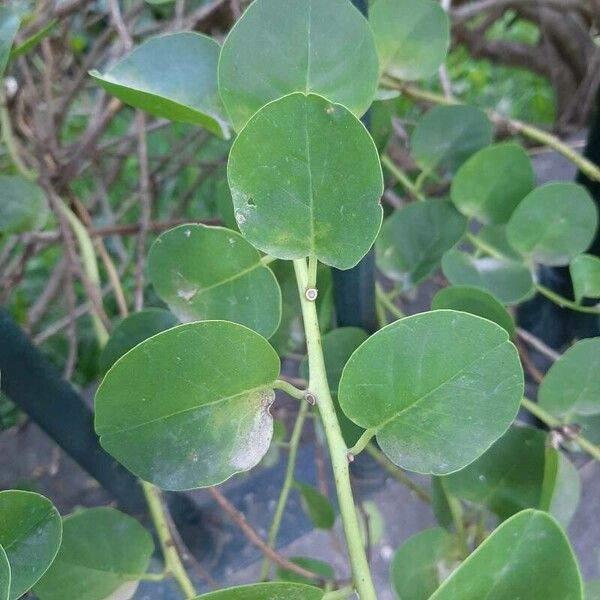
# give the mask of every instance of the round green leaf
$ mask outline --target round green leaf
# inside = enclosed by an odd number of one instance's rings
[[[19,176],[0,176],[0,233],[8,234],[25,232],[40,229],[45,225],[49,212],[44,192],[39,186]]]
[[[564,353],[558,361],[554,363],[544,378],[539,388],[538,401],[542,408],[557,417],[565,418],[573,414],[584,415],[594,415],[600,413],[600,337],[581,340],[576,343]]]
[[[352,354],[368,337],[367,333],[361,329],[353,327],[341,327],[333,330],[322,336],[321,341],[328,381],[336,413],[345,443],[349,448],[355,445],[364,431],[349,419],[340,408],[337,396],[339,383],[344,366]],[[299,366],[300,375],[308,381],[309,375],[308,359],[306,355]]]
[[[9,60],[11,48],[16,34],[20,25],[19,17],[10,9],[6,7],[0,7],[0,78],[3,75]]]
[[[445,484],[450,494],[488,508],[502,519],[506,519],[522,509],[539,507],[544,479],[545,452],[546,434],[540,430],[527,427],[511,427],[502,437],[493,444],[487,452],[465,468],[446,477]]]
[[[335,523],[335,511],[328,498],[323,495],[314,487],[304,483],[296,482],[295,485],[300,493],[304,510],[315,526],[320,529],[331,529]]]
[[[217,82],[217,66],[220,50],[218,43],[211,38],[194,32],[180,32],[153,37],[136,48],[103,74],[93,70],[90,74],[104,89],[127,104],[156,116],[166,118],[172,121],[190,123],[201,126],[222,137],[229,137],[228,125],[222,111]]]
[[[448,531],[442,528],[430,528],[422,531],[411,537],[396,551],[391,566],[391,582],[398,598],[410,600],[427,600],[440,584],[444,575],[450,571],[458,559],[457,546],[455,539]]]
[[[596,256],[587,254],[582,254],[575,257],[571,262],[569,267],[573,285],[575,300],[580,303],[583,298],[600,298],[600,258]]]
[[[148,308],[126,317],[115,326],[106,345],[102,351],[99,361],[101,373],[105,373],[118,359],[138,344],[156,334],[171,328],[178,324],[177,318],[169,311],[158,308]]]
[[[204,594],[194,600],[321,600],[324,593],[322,589],[300,583],[287,583],[272,582],[268,583],[263,583],[253,584],[230,588]]]
[[[181,490],[214,485],[256,465],[266,453],[271,440],[273,425],[269,409],[274,399],[273,384],[279,373],[279,358],[265,339],[245,326],[223,321],[205,321],[175,327],[141,343],[116,362],[107,374],[96,394],[96,430],[105,449],[136,475],[165,489]]]
[[[445,253],[442,259],[442,269],[444,274],[453,285],[464,285],[480,288],[488,292],[505,304],[515,304],[533,295],[534,291],[534,284],[530,270],[524,264],[508,259],[500,259],[491,257],[477,258],[463,251],[452,249]]]
[[[289,557],[289,561],[314,573],[320,576],[325,580],[333,581],[335,578],[335,570],[330,564],[321,560],[308,557],[300,557]],[[279,567],[276,571],[278,579],[289,582],[305,583],[309,585],[313,582],[307,578],[301,576],[292,571]]]
[[[11,580],[11,574],[10,567],[7,556],[1,545],[0,548],[0,600],[9,600],[9,596]]]
[[[366,111],[375,96],[378,80],[378,57],[372,32],[366,20],[348,0],[296,0],[290,3],[277,0],[255,0],[231,30],[223,46],[219,63],[219,90],[235,128],[238,132],[258,110],[271,101],[293,92],[316,93],[344,106],[359,117]],[[295,126],[289,122],[287,131],[292,134]]]
[[[509,243],[522,254],[542,264],[557,266],[567,265],[576,256],[586,250],[594,238],[598,221],[598,215],[594,202],[584,187],[572,183],[551,183],[537,188],[526,197],[515,210],[507,226],[507,235]]]
[[[346,364],[339,386],[339,399],[342,409],[350,419],[365,429],[375,430],[380,447],[395,465],[420,473],[447,474],[463,468],[482,454],[505,432],[516,415],[523,392],[523,374],[516,349],[509,341],[506,331],[494,323],[467,313],[443,310],[424,313],[402,319],[380,330],[359,347]]]
[[[502,224],[507,222],[515,209],[521,201],[535,187],[535,176],[531,161],[523,148],[516,143],[503,143],[484,148],[469,158],[460,168],[453,179],[451,190],[452,201],[460,212],[469,217],[473,217],[484,223]]]
[[[506,225],[500,225],[484,224],[479,230],[476,237],[481,242],[492,248],[505,257],[522,262],[523,258],[521,254],[516,251],[508,242],[506,232]]]
[[[369,21],[373,30],[378,53],[381,71],[386,71],[394,76],[404,80],[415,80],[427,78],[435,74],[444,61],[449,48],[450,38],[450,26],[448,16],[440,5],[432,0],[377,0],[369,10]]]
[[[224,228],[190,224],[180,226],[163,233],[152,245],[148,260],[149,276],[157,293],[182,322],[214,319],[232,321],[246,326],[267,337],[275,332],[281,320],[281,292],[273,272],[261,263],[260,253],[238,233]]]
[[[4,550],[10,566],[10,588],[9,599],[14,600],[20,597],[31,588],[46,571],[54,559],[61,543],[62,525],[59,513],[48,499],[36,493],[14,490],[0,492],[0,544]]]
[[[343,269],[351,268],[368,252],[380,228],[383,213],[379,201],[383,188],[381,168],[374,143],[360,121],[341,105],[331,103],[320,96],[295,93],[268,104],[251,119],[233,144],[229,158],[228,175],[237,221],[243,235],[260,250],[281,259],[297,259],[313,255],[325,264]]]
[[[411,147],[413,156],[418,166],[428,173],[438,168],[454,172],[474,153],[491,143],[493,134],[492,125],[484,112],[475,107],[458,105],[438,106],[427,112],[418,122],[411,136]]]
[[[402,291],[412,289],[432,274],[438,266],[444,253],[455,246],[465,234],[468,221],[448,202],[437,200],[427,200],[422,202],[415,202],[397,211],[384,221],[376,246],[376,260],[378,268],[390,279],[400,282]]]
[[[469,286],[451,286],[438,291],[432,300],[431,310],[446,309],[455,310],[470,313],[487,319],[496,323],[505,329],[512,338],[515,330],[515,324],[513,318],[503,305],[491,294],[480,288]]]
[[[581,495],[581,479],[578,471],[568,458],[564,454],[551,447],[546,449],[545,469],[541,501],[539,507],[553,515],[563,528],[567,528],[577,509]]]
[[[582,600],[582,583],[576,559],[564,533],[554,519],[546,513],[530,509],[518,513],[498,527],[450,576],[431,597],[431,600],[479,600],[485,598],[492,600],[502,600],[519,598],[553,600]]]
[[[147,571],[154,548],[152,538],[139,522],[129,516],[109,507],[101,507],[78,511],[63,520],[63,542],[55,561],[45,575],[35,587],[35,594],[42,600],[104,600],[113,596],[124,600],[133,596],[137,587],[138,579]]]

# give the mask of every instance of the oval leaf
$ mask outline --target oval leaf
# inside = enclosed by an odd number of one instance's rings
[[[234,587],[204,594],[194,600],[310,600],[321,600],[324,593],[321,589],[300,583],[287,583],[272,582],[268,583],[260,583]]]
[[[12,45],[15,37],[20,25],[19,17],[10,9],[6,7],[0,7],[0,78],[3,75],[9,60]]]
[[[226,320],[242,324],[268,338],[275,332],[281,320],[281,292],[277,281],[272,271],[261,263],[260,253],[238,233],[224,228],[190,224],[180,226],[163,233],[152,245],[148,260],[148,270],[151,281],[158,294],[182,322],[205,320]]]
[[[418,166],[426,172],[434,171],[439,168],[453,172],[457,170],[471,155],[482,148],[491,144],[493,132],[491,123],[483,111],[471,106],[452,105],[436,107],[426,113],[417,123],[411,137],[411,147],[413,156]]]
[[[452,182],[451,193],[452,201],[460,212],[467,216],[476,218],[483,223],[505,224],[520,202],[534,188],[535,178],[532,163],[524,149],[516,143],[501,143],[482,149],[467,160],[458,171]]]
[[[523,392],[523,374],[516,349],[509,341],[506,331],[494,323],[469,314],[452,311],[434,311],[402,319],[380,330],[359,347],[347,363],[340,382],[339,398],[342,409],[350,419],[362,427],[375,430],[380,447],[395,465],[420,473],[447,474],[465,467],[479,456],[505,432],[516,415]]]
[[[448,16],[440,5],[432,0],[377,0],[369,11],[369,19],[375,38],[381,69],[402,80],[415,80],[427,78],[435,74],[444,61],[449,48],[450,38],[450,26]]]
[[[192,32],[180,32],[159,36],[149,39],[136,48],[103,74],[95,70],[90,73],[100,86],[127,104],[156,116],[179,122],[190,123],[201,126],[222,137],[229,137],[227,121],[222,113],[217,84],[217,67],[220,50],[218,43],[211,38]]]
[[[315,526],[320,529],[331,529],[335,523],[335,511],[328,498],[321,494],[316,488],[301,482],[296,482],[295,485],[300,493],[304,510]]]
[[[229,158],[228,177],[240,231],[254,246],[271,255],[284,259],[297,259],[313,255],[325,264],[343,269],[351,268],[368,252],[380,228],[382,215],[379,199],[383,191],[382,175],[377,151],[367,131],[357,118],[342,106],[315,95],[291,94],[264,107],[250,121],[233,144]]]
[[[294,92],[316,93],[344,106],[359,117],[367,110],[375,95],[378,79],[378,59],[373,35],[367,21],[347,0],[296,0],[290,3],[277,0],[255,0],[232,29],[223,46],[219,63],[219,88],[225,105],[236,130],[240,131],[250,118],[267,103]],[[293,133],[291,122],[287,132]]]
[[[64,531],[62,545],[54,563],[35,587],[35,594],[42,600],[105,600],[113,595],[124,600],[134,595],[137,580],[147,571],[154,548],[152,537],[135,519],[112,508],[102,507],[82,510],[65,518],[63,522]]]
[[[600,337],[580,340],[566,351],[557,362],[555,362],[545,376],[539,388],[538,401],[541,407],[556,417],[567,418],[574,414],[583,415],[594,415],[600,413]]]
[[[7,556],[1,545],[0,548],[0,600],[9,600],[9,596],[11,580],[11,574],[10,567]]]
[[[600,298],[600,258],[589,254],[582,254],[575,257],[571,262],[569,267],[573,285],[575,300],[580,303],[583,298]]]
[[[467,223],[466,218],[459,214],[449,202],[437,200],[427,200],[422,202],[415,202],[397,211],[384,221],[376,246],[376,259],[378,268],[390,279],[400,282],[402,291],[412,289],[432,274],[438,266],[444,253],[455,246],[465,234]]]
[[[446,477],[445,484],[450,494],[488,508],[503,520],[526,508],[536,508],[540,506],[544,476],[546,434],[540,430],[527,427],[511,427],[501,438],[494,443],[486,453],[465,468]]]
[[[538,598],[546,600],[582,600],[582,584],[576,559],[565,535],[554,519],[545,513],[534,510],[525,510],[512,517],[495,530],[440,587],[432,596],[430,600],[480,600],[484,598]]]
[[[451,284],[473,286],[485,290],[506,304],[515,304],[533,295],[534,291],[534,284],[530,270],[524,264],[508,259],[500,259],[492,257],[477,258],[463,251],[453,249],[444,254],[442,261],[442,271]]]
[[[49,212],[44,192],[39,186],[19,176],[0,176],[0,233],[8,234],[25,232],[40,229],[45,225]]]
[[[11,581],[9,599],[14,600],[20,597],[31,588],[46,571],[53,561],[61,543],[62,525],[59,513],[48,499],[36,493],[14,490],[0,492],[0,544],[4,550],[10,566]]]
[[[267,341],[255,332],[240,325],[223,321],[207,321],[178,326],[142,342],[118,361],[107,374],[96,394],[96,430],[105,449],[135,474],[165,489],[179,490],[210,486],[221,482],[238,472],[250,469],[260,461],[269,447],[273,426],[269,409],[274,397],[272,386],[279,373],[279,358]]]
[[[537,188],[526,197],[515,210],[507,226],[507,235],[509,243],[522,254],[541,264],[557,266],[568,265],[570,260],[587,249],[594,237],[597,228],[598,216],[594,202],[584,187],[571,183],[551,183]]]
[[[156,334],[171,328],[178,324],[177,318],[169,311],[158,308],[148,308],[126,317],[115,326],[106,345],[103,349],[99,360],[101,373],[105,373],[118,359],[138,344]]]
[[[398,598],[412,600],[427,600],[440,584],[444,575],[450,572],[458,558],[457,546],[454,536],[442,528],[431,528],[420,532],[406,540],[396,552],[391,565],[391,582]]]
[[[327,581],[331,581],[335,580],[335,569],[328,563],[318,559],[306,557],[290,557],[289,561],[310,571],[320,576]],[[289,582],[305,583],[309,585],[313,582],[307,578],[301,576],[292,571],[279,567],[276,571],[278,579]]]
[[[503,305],[491,294],[480,288],[469,286],[451,286],[438,291],[432,300],[431,310],[448,309],[470,313],[487,319],[496,323],[505,329],[511,338],[515,331],[515,324],[513,318]]]

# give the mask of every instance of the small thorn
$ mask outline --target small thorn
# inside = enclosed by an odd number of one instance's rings
[[[306,300],[312,302],[316,301],[318,294],[318,289],[316,288],[307,288],[305,291],[305,296]]]
[[[304,399],[312,406],[316,405],[317,401],[317,397],[311,392],[307,391],[304,395]]]

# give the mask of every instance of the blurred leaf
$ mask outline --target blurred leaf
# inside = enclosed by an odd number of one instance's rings
[[[309,600],[321,600],[323,596],[323,591],[318,588],[300,583],[296,583],[288,582],[284,583],[276,582],[268,582],[241,586],[224,589],[199,596],[194,600]]]
[[[361,538],[365,546],[369,545],[372,547],[380,543],[385,530],[385,521],[383,516],[376,503],[372,501],[365,501],[361,503],[362,510],[358,509],[357,512],[359,523]],[[367,541],[367,531],[369,539]]]
[[[39,186],[19,176],[12,176],[0,175],[0,234],[4,233],[9,234],[26,232],[41,229],[46,223],[49,212],[44,192]]]
[[[2,546],[0,546],[0,600],[9,600],[9,596],[11,581],[11,574],[10,567],[7,556]]]
[[[576,302],[581,302],[583,298],[600,298],[600,258],[596,256],[588,254],[581,254],[572,259],[569,267],[572,280],[575,298]]]
[[[431,476],[431,502],[434,515],[439,525],[448,529],[452,523],[452,516],[448,501],[447,496],[442,484],[443,477],[439,476]]]
[[[332,581],[335,579],[335,569],[328,563],[318,559],[298,556],[289,558],[289,561],[314,573],[320,576],[325,580]],[[313,581],[301,576],[292,571],[280,567],[276,567],[277,578],[283,581],[310,584]]]
[[[295,485],[300,493],[304,510],[315,526],[320,529],[331,529],[335,522],[335,511],[328,498],[324,496],[314,487],[304,483],[296,482]]]
[[[3,75],[8,63],[13,42],[20,25],[20,19],[12,10],[7,7],[0,7],[0,78]],[[3,204],[0,201],[0,206]]]
[[[600,600],[600,579],[595,581],[590,581],[586,582],[585,587],[585,600]]]
[[[10,53],[10,59],[12,60],[31,51],[36,46],[46,37],[50,34],[58,22],[58,19],[50,19],[44,26],[18,46],[13,49]],[[0,69],[0,75],[2,70]]]

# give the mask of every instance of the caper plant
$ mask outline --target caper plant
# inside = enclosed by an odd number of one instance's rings
[[[348,0],[254,0],[220,46],[213,38],[190,31],[149,38],[106,70],[90,72],[96,83],[121,101],[149,114],[195,125],[231,142],[227,170],[233,218],[228,227],[186,223],[159,235],[148,252],[147,273],[154,289],[170,310],[147,308],[124,319],[107,342],[101,360],[106,374],[95,397],[95,427],[103,447],[141,480],[163,549],[165,572],[147,573],[153,546],[151,537],[136,520],[110,508],[87,509],[62,519],[49,501],[35,493],[15,491],[0,492],[0,598],[18,598],[31,587],[40,599],[131,597],[139,581],[174,577],[186,599],[198,596],[171,539],[160,491],[211,488],[259,465],[271,447],[274,433],[272,406],[285,393],[298,401],[298,413],[289,444],[288,468],[266,543],[274,548],[289,494],[297,488],[317,526],[331,527],[335,519],[332,506],[315,488],[294,480],[296,456],[307,414],[314,414],[325,435],[351,574],[349,583],[315,572],[314,563],[296,564],[307,582],[271,581],[272,564],[266,557],[260,583],[208,593],[199,598],[244,600],[378,598],[365,551],[364,529],[351,486],[350,463],[364,450],[404,482],[407,472],[431,475],[431,493],[408,481],[423,499],[432,502],[440,525],[413,536],[395,552],[391,584],[400,599],[508,599],[582,600],[584,590],[577,562],[563,530],[576,509],[577,472],[563,449],[583,450],[598,461],[597,424],[600,411],[599,338],[579,342],[557,360],[541,383],[537,404],[524,397],[524,373],[514,341],[520,335],[507,307],[539,293],[573,310],[599,314],[600,309],[583,300],[600,297],[600,259],[585,253],[597,232],[597,211],[586,189],[567,182],[536,187],[531,161],[518,141],[493,143],[493,122],[502,118],[407,84],[436,74],[449,48],[449,21],[441,5],[430,0],[375,0],[367,20]],[[372,335],[353,328],[324,331],[322,272],[355,267],[374,245],[377,265],[387,283],[377,288],[380,329]],[[380,111],[400,94],[435,106],[416,122],[409,141],[417,177],[401,171],[380,139],[376,143],[360,119],[369,110]],[[304,386],[283,374],[274,338],[290,325],[282,319],[282,279],[295,281],[307,356],[302,366]],[[394,300],[430,277],[440,264],[450,285],[437,292],[430,311],[405,317]],[[570,266],[576,298],[562,298],[536,281],[537,265]],[[600,180],[599,169],[551,136],[523,123],[510,121],[514,130],[561,151],[591,177]],[[384,216],[382,169],[411,201]],[[553,432],[514,424],[522,406],[545,422]],[[427,197],[427,182],[450,181],[448,197]],[[499,523],[489,532],[490,515]]]

